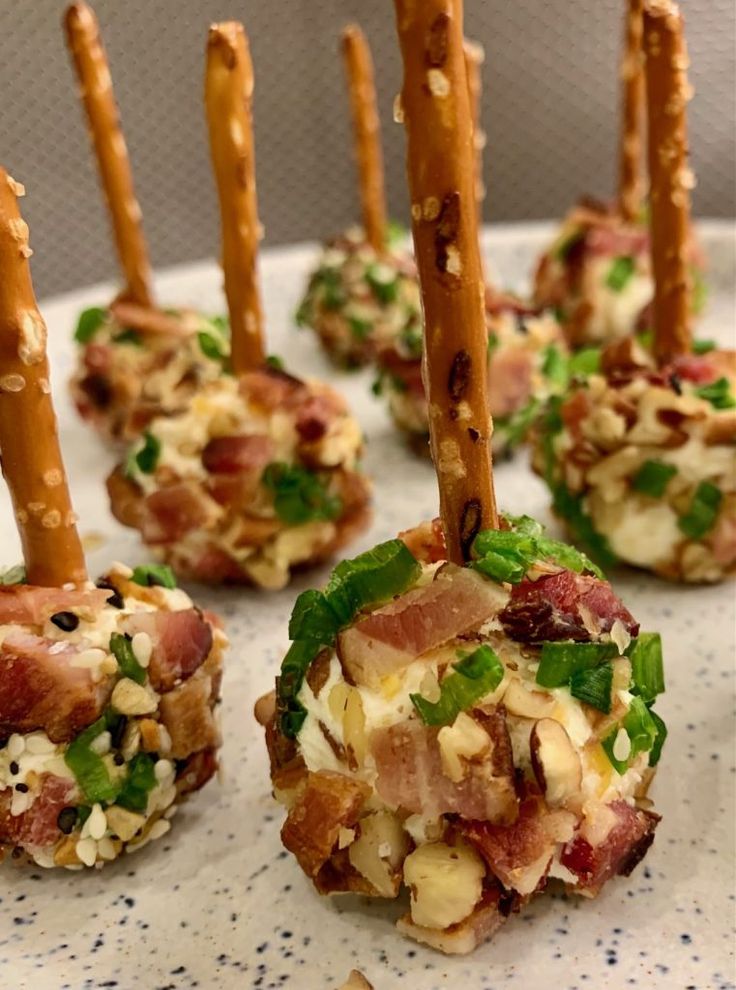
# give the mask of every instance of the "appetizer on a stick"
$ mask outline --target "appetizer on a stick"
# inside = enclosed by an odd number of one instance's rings
[[[25,567],[4,572],[0,586],[0,854],[29,859],[43,867],[98,867],[165,834],[184,795],[202,787],[216,770],[220,735],[215,718],[226,639],[215,620],[197,609],[185,593],[176,589],[168,569],[157,566],[130,569],[118,563],[95,585],[89,581],[69,495],[50,392],[45,325],[35,302],[29,268],[28,229],[19,213],[17,199],[24,190],[0,168],[0,444],[3,470],[22,542]]]
[[[350,101],[363,225],[349,228],[345,233],[327,242],[309,281],[306,293],[297,311],[297,323],[314,330],[331,360],[341,367],[359,367],[371,362],[381,341],[405,340],[408,347],[421,338],[421,317],[415,265],[411,256],[393,237],[387,221],[379,118],[377,112],[372,60],[367,41],[357,24],[344,28],[341,41]]]
[[[134,191],[131,168],[112,87],[111,77],[95,14],[85,2],[75,2],[68,7],[65,18],[66,35],[77,76],[124,281],[123,289],[108,306],[87,308],[80,316],[74,337],[78,345],[78,364],[71,380],[71,392],[80,415],[108,441],[127,442],[139,436],[153,416],[180,410],[203,383],[218,378],[230,355],[227,322],[218,317],[210,318],[191,310],[160,309],[155,303],[147,248],[142,228],[141,211]]]
[[[658,818],[646,796],[666,730],[649,705],[663,688],[659,636],[644,633],[593,563],[573,548],[549,539],[530,517],[498,517],[492,484],[483,291],[473,190],[472,134],[462,60],[461,0],[395,0],[405,75],[402,95],[408,142],[408,169],[412,203],[419,207],[431,197],[442,205],[431,220],[415,209],[413,231],[423,300],[431,438],[440,491],[441,521],[425,524],[336,567],[324,591],[305,591],[297,600],[288,629],[293,643],[283,662],[275,693],[259,701],[255,714],[265,724],[274,791],[288,811],[281,838],[319,891],[396,898],[404,884],[410,891],[410,911],[397,922],[402,933],[447,953],[469,953],[554,877],[583,896],[595,896],[612,876],[630,873],[652,842]]]
[[[642,350],[631,337],[604,352],[602,373],[573,388],[562,401],[553,401],[536,428],[534,464],[552,489],[554,510],[566,521],[572,534],[604,562],[618,559],[672,579],[697,582],[720,580],[736,567],[736,355],[731,351],[693,352],[691,333],[691,279],[688,262],[690,172],[687,165],[686,106],[690,93],[686,72],[687,57],[680,11],[670,0],[649,0],[644,6],[644,41],[647,85],[652,269],[654,273],[654,357]]]
[[[254,76],[243,26],[232,21],[210,27],[207,49],[206,105],[212,156],[221,209],[224,279],[232,332],[232,375],[223,373],[200,389],[182,412],[154,418],[107,483],[113,512],[120,521],[139,530],[144,542],[179,574],[210,583],[250,583],[266,588],[283,588],[295,568],[303,568],[328,558],[369,522],[369,484],[357,467],[362,450],[362,434],[341,396],[326,384],[302,380],[265,362],[257,275],[258,223],[251,105]]]
[[[585,196],[568,214],[553,242],[540,259],[535,273],[534,300],[538,306],[553,309],[557,314],[570,346],[603,345],[620,340],[637,331],[648,331],[651,327],[651,307],[654,291],[646,210],[642,196],[641,157],[644,86],[642,46],[642,0],[626,0],[624,53],[621,65],[622,99],[618,197],[615,203],[605,203]],[[698,290],[691,300],[696,313],[702,307],[704,291],[702,278],[703,258],[693,234],[689,229],[684,246],[686,260]],[[682,181],[692,183],[692,175],[688,172]]]

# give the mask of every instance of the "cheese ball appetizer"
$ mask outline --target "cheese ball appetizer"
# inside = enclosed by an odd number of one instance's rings
[[[396,898],[404,886],[410,890],[410,911],[397,921],[401,933],[447,953],[468,953],[554,880],[563,883],[568,893],[594,898],[615,875],[629,875],[651,845],[659,818],[647,797],[666,731],[650,704],[663,686],[660,637],[644,633],[594,565],[572,547],[547,539],[539,525],[526,517],[502,520],[503,529],[483,531],[475,538],[471,562],[463,568],[449,562],[438,524],[425,525],[337,567],[324,592],[306,591],[298,599],[289,625],[293,643],[283,662],[275,696],[259,701],[258,714],[265,723],[274,793],[288,811],[281,839],[320,893]]]
[[[692,285],[687,268],[689,209],[685,107],[690,92],[685,71],[687,57],[679,8],[668,0],[650,0],[643,14],[647,74],[652,266],[655,278],[653,356],[649,360],[631,339],[610,347],[602,360],[602,372],[574,389],[561,401],[555,401],[536,426],[534,465],[550,485],[555,511],[566,520],[573,534],[603,561],[619,559],[677,581],[720,581],[736,567],[736,478],[734,452],[736,441],[736,354],[723,351],[693,353],[690,322]]]
[[[617,208],[608,204],[586,199],[573,209],[565,219],[552,244],[539,260],[534,279],[533,298],[535,305],[554,310],[570,347],[576,349],[591,345],[602,346],[651,328],[654,285],[650,256],[649,234],[645,215],[631,220],[624,219]],[[704,258],[692,234],[687,247],[690,276],[694,281],[693,312],[698,314],[704,305],[705,285],[703,278]]]
[[[312,328],[318,336],[325,352],[337,366],[354,369],[370,363],[385,345],[395,341],[406,342],[407,346],[422,337],[419,291],[413,259],[396,244],[377,251],[366,238],[362,228],[353,227],[326,245],[310,278],[306,293],[297,311],[296,320],[299,326]]]
[[[0,621],[4,630],[0,654],[0,855],[25,856],[39,866],[75,869],[102,865],[167,834],[177,808],[186,795],[201,788],[216,772],[221,738],[216,716],[226,638],[211,617],[202,613],[161,567],[129,569],[117,564],[97,583],[69,590],[20,584],[0,587]]]
[[[65,28],[113,231],[115,245],[125,284],[118,297],[107,307],[92,307],[81,313],[76,330],[77,363],[69,386],[79,415],[107,441],[122,445],[140,436],[151,416],[179,411],[202,383],[216,379],[229,359],[230,348],[227,321],[181,310],[162,310],[155,305],[147,247],[142,228],[141,211],[134,191],[131,167],[115,101],[108,63],[94,12],[85,2],[74,2],[66,11]]]
[[[142,309],[123,302],[115,302],[108,309],[90,308],[81,314],[74,338],[79,346],[76,369],[69,384],[78,413],[105,439],[116,444],[127,444],[140,437],[153,416],[178,413],[204,384],[218,379],[229,363],[230,343],[227,322],[219,317],[208,318],[191,311],[170,311],[165,314],[152,309]],[[142,321],[147,325],[143,331],[132,328]]]
[[[0,168],[0,423],[3,470],[21,540],[25,565],[0,575],[0,857],[27,858],[40,866],[76,869],[104,864],[165,834],[183,796],[203,786],[216,770],[220,735],[214,712],[219,699],[225,638],[213,617],[203,614],[176,585],[169,569],[159,565],[128,568],[116,563],[95,586],[89,581],[60,451],[49,378],[46,326],[36,304],[30,275],[28,230],[16,203],[25,190]]]
[[[253,70],[243,25],[229,21],[209,28],[205,95],[212,157],[221,209],[223,271],[232,333],[232,375],[225,374],[200,389],[183,412],[155,418],[108,480],[112,511],[121,522],[139,529],[144,543],[180,575],[209,583],[247,583],[270,589],[284,588],[294,569],[310,566],[330,557],[368,523],[370,489],[358,466],[363,438],[343,399],[328,385],[302,380],[264,362],[263,330],[256,271],[259,234],[251,111]]]
[[[494,421],[493,450],[498,455],[511,454],[523,441],[541,403],[567,386],[570,377],[596,365],[598,355],[588,348],[571,362],[559,325],[551,313],[538,310],[509,294],[487,290],[486,307],[488,335],[488,388],[491,413]],[[379,373],[373,391],[385,397],[394,423],[406,436],[412,448],[420,453],[428,454],[429,426],[427,404],[422,376],[422,344],[421,327],[415,333],[399,335],[387,346],[379,348],[376,361]]]
[[[643,203],[641,169],[644,104],[644,72],[642,44],[644,0],[627,0],[621,76],[621,113],[618,196],[615,203],[605,203],[585,196],[568,214],[550,246],[542,255],[535,272],[533,297],[537,306],[554,308],[571,348],[616,342],[636,332],[651,329],[654,278],[651,266],[647,206]],[[690,275],[696,288],[691,300],[693,313],[699,312],[704,302],[705,286],[703,279],[704,258],[690,227],[684,247]],[[681,179],[688,188],[694,184],[692,173],[686,169]]]
[[[182,414],[152,419],[143,437],[107,481],[112,511],[119,521],[139,530],[144,543],[181,576],[209,583],[244,582],[275,590],[287,584],[293,570],[321,562],[354,537],[369,521],[369,485],[358,469],[363,436],[341,397],[327,385],[302,381],[272,367],[235,377],[227,376],[201,390]]]

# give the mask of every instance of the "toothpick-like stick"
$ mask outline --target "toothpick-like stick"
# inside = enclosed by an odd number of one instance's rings
[[[492,478],[490,443],[492,428],[487,395],[487,339],[474,184],[474,150],[470,106],[463,55],[462,0],[395,0],[398,33],[405,67],[401,101],[407,133],[408,169],[414,242],[422,294],[425,331],[425,383],[428,396],[431,447],[439,484],[441,514],[450,560],[461,563],[468,559],[472,542],[479,530],[498,526]]]
[[[257,273],[258,245],[261,232],[257,211],[254,139],[252,121],[253,69],[246,34],[239,22],[225,22],[210,26],[207,47],[205,98],[211,154],[219,197],[222,237],[222,262],[231,329],[232,370],[239,375],[254,370],[264,362],[263,320]]]
[[[104,193],[107,203],[119,260],[126,283],[123,296],[142,306],[153,306],[151,271],[141,221],[141,212],[134,190],[130,163],[115,101],[108,64],[94,13],[85,2],[75,2],[68,7],[65,18],[68,45],[75,65]]]
[[[46,326],[38,310],[32,286],[29,263],[28,228],[20,214],[16,198],[24,194],[23,188],[0,167],[0,368],[0,447],[3,473],[10,492],[22,545],[28,583],[46,586],[60,586],[68,582],[79,583],[86,580],[86,566],[76,526],[58,441],[57,424],[50,392],[48,363],[46,351]]]
[[[654,314],[654,349],[657,360],[662,365],[691,350],[691,282],[687,254],[690,225],[690,190],[695,182],[687,160],[686,105],[692,93],[685,70],[689,64],[683,32],[683,21],[678,5],[670,0],[646,0],[644,7],[644,46],[646,61],[646,80],[648,127],[648,157],[650,181],[650,224],[652,263],[655,283]]]
[[[386,210],[382,154],[372,59],[368,44],[362,31],[357,25],[349,25],[342,32],[342,48],[347,76],[354,134],[355,152],[357,162],[363,225],[368,242],[377,253],[385,250],[386,234]]]
[[[644,75],[642,45],[642,34],[643,30],[642,13],[643,0],[626,0],[627,7],[625,25],[624,52],[621,65],[622,92],[619,191],[619,213],[626,222],[635,222],[641,213],[642,182],[641,178],[642,134],[644,100]]]
[[[481,127],[481,97],[482,93],[481,68],[485,55],[482,46],[466,38],[463,45],[463,50],[467,79],[467,84],[469,97],[475,155],[475,194],[478,205],[479,219],[482,218],[482,204],[485,194],[482,166],[483,152],[485,144],[485,135]]]

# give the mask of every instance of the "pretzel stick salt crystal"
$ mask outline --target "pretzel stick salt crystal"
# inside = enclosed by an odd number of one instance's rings
[[[623,82],[619,185],[619,211],[624,221],[633,222],[637,220],[641,209],[641,190],[642,118],[644,98],[644,77],[642,51],[642,0],[626,0],[627,5],[625,27],[624,54],[621,66],[621,77]]]
[[[497,527],[490,447],[492,428],[487,395],[487,342],[474,184],[474,153],[470,106],[463,59],[462,0],[395,0],[398,31],[404,64],[404,80],[401,99],[408,140],[408,168],[414,241],[423,302],[425,331],[425,375],[428,398],[431,447],[439,482],[441,514],[450,560],[460,563],[468,559],[473,540],[479,529]]]
[[[481,45],[466,38],[463,44],[463,50],[470,106],[475,156],[475,193],[479,211],[479,217],[482,217],[482,203],[485,192],[482,171],[483,150],[485,143],[485,136],[480,124],[481,95],[482,91],[480,67],[485,59],[484,51]]]
[[[207,45],[205,99],[212,159],[219,197],[222,235],[222,262],[231,328],[232,366],[237,375],[259,367],[264,362],[263,321],[257,274],[258,243],[261,230],[258,218],[255,173],[255,155],[252,119],[253,69],[247,39],[242,24],[235,22],[224,22],[210,26]]]
[[[349,25],[342,32],[342,48],[348,82],[358,171],[363,224],[368,242],[377,253],[384,252],[386,237],[386,212],[382,152],[380,140],[380,124],[377,109],[373,67],[370,49],[363,33],[357,25]]]
[[[152,306],[151,270],[141,224],[141,212],[134,190],[130,163],[115,101],[109,69],[96,18],[90,7],[85,2],[75,2],[68,7],[65,18],[68,45],[75,65],[99,169],[101,182],[108,206],[119,259],[126,283],[123,295],[142,306]]]
[[[0,450],[2,454],[2,469],[10,492],[21,539],[29,584],[60,586],[68,582],[79,583],[87,579],[81,544],[77,532],[58,441],[57,424],[50,393],[45,324],[38,310],[32,286],[29,263],[28,228],[20,215],[17,200],[25,191],[0,167],[0,350]]]
[[[655,288],[654,311],[654,351],[660,365],[691,350],[690,299],[691,283],[687,257],[687,246],[690,223],[690,190],[695,182],[687,163],[686,105],[692,93],[686,75],[688,60],[679,6],[671,0],[646,0],[644,7],[644,33],[648,126],[648,157],[650,181],[651,249]]]

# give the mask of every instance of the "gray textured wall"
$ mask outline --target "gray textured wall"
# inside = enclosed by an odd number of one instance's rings
[[[391,210],[399,219],[405,215],[403,135],[391,119],[391,103],[401,78],[391,0],[96,0],[109,55],[155,266],[214,254],[217,244],[214,198],[206,151],[201,91],[206,28],[211,19],[241,18],[249,31],[256,70],[256,132],[260,205],[269,244],[317,237],[340,228],[357,215],[342,70],[335,48],[340,26],[350,19],[359,19],[370,38],[376,58]],[[513,220],[559,215],[582,190],[606,195],[613,189],[617,91],[616,70],[623,0],[466,0],[466,32],[486,46],[484,124],[488,134],[486,219]],[[55,292],[115,274],[103,211],[60,27],[61,0],[0,0],[0,126],[3,164],[29,188],[24,210],[33,229],[35,279],[40,294]],[[731,0],[684,0],[696,97],[689,112],[693,161],[699,181],[694,207],[700,215],[734,216],[736,4]]]

